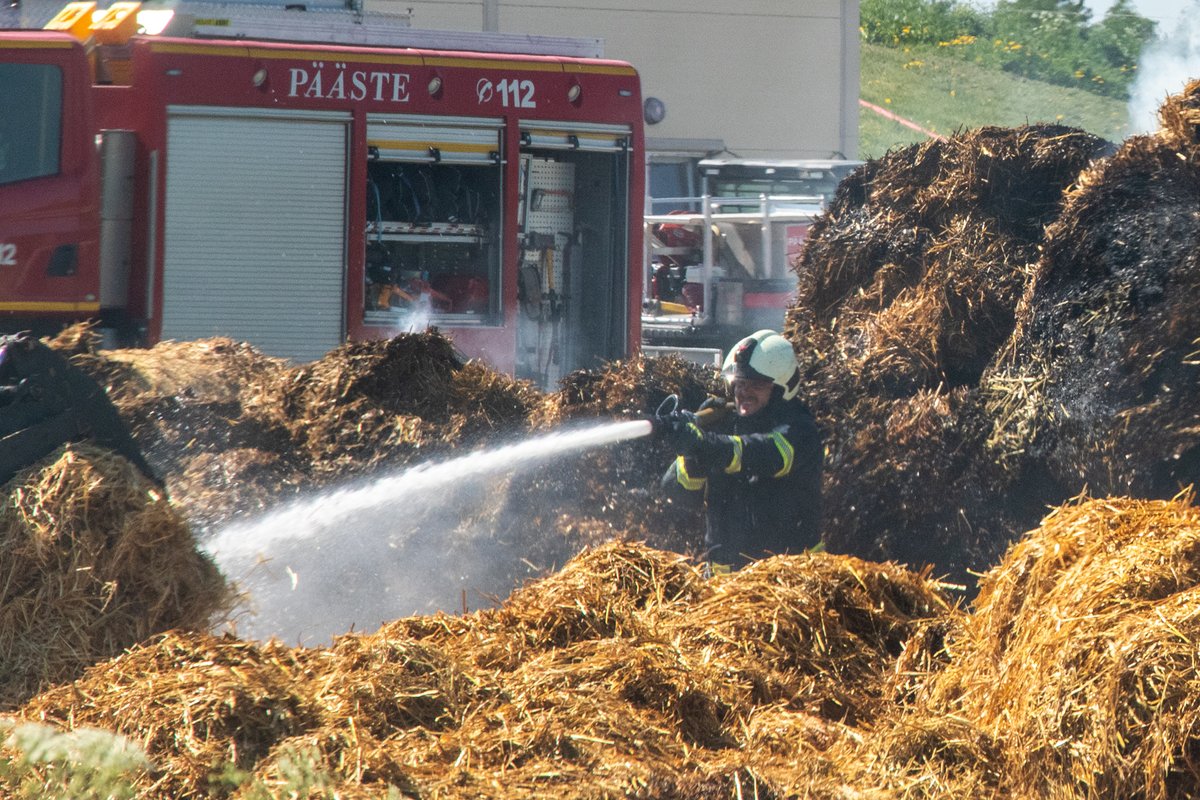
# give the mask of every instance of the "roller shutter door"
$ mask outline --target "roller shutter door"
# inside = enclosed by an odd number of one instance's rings
[[[372,157],[392,161],[434,161],[457,164],[499,164],[501,160],[500,149],[500,121],[489,118],[450,118],[409,114],[401,116],[393,115],[371,115],[368,119],[368,144]]]
[[[163,338],[186,340],[220,335],[251,343],[266,354],[302,361],[316,360],[342,341],[345,310],[347,118],[343,115],[246,115],[242,110],[169,108],[163,293]]]
[[[570,150],[584,152],[628,152],[631,133],[629,126],[559,122],[537,122],[522,120],[520,124],[523,149]]]

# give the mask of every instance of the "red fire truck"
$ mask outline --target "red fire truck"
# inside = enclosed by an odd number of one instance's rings
[[[137,3],[116,3],[104,12],[73,2],[43,30],[0,30],[0,327],[44,329],[74,319],[96,318],[123,343],[228,336],[293,360],[313,360],[346,339],[378,338],[433,325],[451,336],[463,353],[548,385],[569,370],[629,354],[639,344],[643,181],[639,75],[626,63],[596,58],[151,35],[139,28]]]

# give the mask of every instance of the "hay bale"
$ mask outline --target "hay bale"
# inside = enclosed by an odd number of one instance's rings
[[[395,458],[401,453],[433,445],[441,436],[440,428],[451,421],[445,399],[449,395],[453,373],[462,363],[448,339],[434,333],[401,335],[389,340],[352,342],[339,346],[320,360],[291,370],[278,384],[264,408],[277,417],[316,468],[351,475],[383,459]]]
[[[708,593],[708,587],[695,566],[682,556],[628,542],[612,542],[578,555],[556,574],[518,589],[505,601],[496,622],[513,630],[515,636],[535,647],[559,647],[582,640],[637,634],[641,627],[635,612],[669,603],[693,601]]]
[[[727,709],[713,700],[712,690],[727,688],[715,666],[683,656],[678,647],[655,639],[625,636],[604,641],[582,641],[532,655],[504,677],[504,692],[476,708],[448,738],[465,751],[473,768],[500,771],[541,762],[548,771],[563,762],[597,770],[621,761],[636,762],[635,774],[645,769],[645,763],[679,764],[686,761],[688,746],[712,747],[726,744]]]
[[[357,731],[364,731],[382,740],[400,731],[417,728],[436,731],[458,726],[467,706],[473,701],[477,684],[446,649],[396,634],[395,628],[370,635],[338,637],[331,648],[314,650],[302,655],[305,670],[310,677],[309,689],[313,701],[330,724],[353,718]]]
[[[1054,125],[1033,125],[1010,129],[983,128],[896,151],[867,164],[844,181],[828,211],[815,222],[798,266],[798,294],[784,332],[795,344],[805,375],[803,392],[827,436],[824,537],[830,550],[914,565],[935,564],[938,572],[971,587],[971,573],[986,569],[1020,531],[1033,526],[1047,504],[1066,497],[1036,475],[1010,472],[991,446],[994,414],[1003,409],[993,390],[994,364],[1015,328],[1019,306],[1038,262],[1045,228],[1062,213],[1063,195],[1090,161],[1107,151],[1106,143],[1081,131]]]
[[[97,352],[89,346],[85,328],[61,337],[57,346],[77,352],[73,360],[103,384],[152,465],[163,475],[174,499],[197,528],[206,532],[239,516],[259,512],[297,494],[382,467],[525,429],[528,417],[543,398],[530,384],[503,375],[478,362],[461,362],[449,340],[435,332],[402,335],[393,340],[346,344],[313,364],[290,368],[283,360],[265,357],[250,345],[220,338],[183,342],[163,342],[150,349]]]
[[[874,717],[884,698],[882,676],[901,653],[920,621],[949,612],[950,602],[938,583],[899,567],[824,553],[809,553],[796,556],[780,556],[754,563],[738,572],[714,578],[707,596],[666,623],[672,637],[688,642],[688,647],[718,656],[735,671],[732,675],[753,684],[757,705],[785,703],[791,710],[837,722],[857,724]]]
[[[952,727],[987,745],[978,752],[994,751],[985,765],[999,796],[1128,797],[1163,798],[1194,796],[1200,789],[1200,771],[1194,758],[1194,736],[1200,720],[1200,679],[1193,645],[1200,635],[1195,610],[1200,599],[1200,513],[1186,496],[1170,501],[1081,498],[1054,511],[984,577],[975,612],[966,618],[948,645],[953,658],[922,692],[913,719],[942,738]]]
[[[509,672],[537,653],[582,642],[640,636],[646,632],[646,613],[677,602],[687,605],[709,591],[696,566],[679,554],[655,549],[636,542],[610,541],[580,553],[556,573],[531,581],[516,590],[496,608],[454,617],[442,614],[398,620],[380,627],[380,637],[410,639],[455,652],[472,669]]]
[[[990,466],[976,461],[988,431],[987,420],[980,415],[977,392],[962,387],[952,390],[923,390],[908,398],[890,399],[867,396],[857,399],[844,414],[828,444],[823,487],[824,539],[828,550],[880,561],[894,560],[919,569],[934,564],[938,574],[958,583],[972,582],[969,573],[993,565],[1011,536],[1003,503],[991,504]]]
[[[408,777],[412,767],[395,762],[386,746],[370,734],[343,720],[341,724],[322,727],[312,732],[293,736],[280,741],[254,770],[252,780],[245,783],[230,796],[235,800],[261,800],[265,797],[335,798],[339,800],[396,800],[396,790],[405,798],[420,796],[416,784]],[[299,775],[307,786],[297,786]],[[309,791],[305,796],[300,794],[305,788]],[[264,791],[274,792],[265,796]]]
[[[908,626],[942,609],[945,599],[934,583],[901,570],[828,555],[774,558],[729,577],[723,593],[719,581],[701,582],[676,596],[647,578],[663,568],[662,554],[640,548],[609,546],[601,559],[584,555],[569,564],[562,575],[529,586],[519,604],[515,595],[498,611],[469,618],[398,622],[404,629],[457,654],[503,683],[504,691],[479,693],[484,700],[463,718],[462,727],[442,734],[439,745],[470,768],[453,781],[422,766],[420,785],[459,796],[454,786],[486,784],[486,774],[545,774],[544,793],[569,777],[597,792],[620,793],[637,786],[657,786],[663,797],[756,786],[761,796],[774,796],[780,785],[814,785],[813,765],[795,761],[800,754],[818,752],[840,736],[840,725],[799,710],[802,705],[822,706],[817,695],[851,673],[857,656],[863,698],[871,694],[869,675],[878,681]],[[692,587],[695,573],[689,566],[679,574],[684,587]],[[536,785],[517,784],[513,797],[536,791]],[[607,585],[616,603],[592,596]],[[785,742],[783,730],[804,735]],[[832,716],[846,716],[844,705]]]
[[[1200,397],[1195,390],[1200,381],[1200,311],[1193,300],[1200,286],[1200,150],[1192,140],[1200,82],[1192,82],[1181,95],[1168,98],[1160,113],[1165,127],[1154,135],[1133,137],[1113,156],[1082,175],[1079,189],[1071,193],[1061,218],[1047,230],[1045,251],[1019,312],[1020,323],[1005,354],[988,377],[987,388],[997,418],[989,442],[991,452],[1015,474],[1033,471],[1065,498],[1087,486],[1097,493],[1166,498],[1200,479]]]
[[[147,349],[98,351],[90,347],[72,349],[71,342],[83,339],[83,333],[72,327],[49,344],[75,353],[71,359],[103,386],[147,460],[163,478],[174,501],[196,531],[205,532],[237,516],[258,511],[310,484],[305,464],[297,458],[287,429],[260,411],[264,392],[281,378],[287,368],[285,361],[265,356],[249,345],[221,337],[184,342],[165,341]]]
[[[450,407],[465,420],[462,431],[465,438],[472,439],[489,434],[503,434],[513,431],[523,431],[543,400],[543,395],[528,381],[518,380],[496,371],[478,360],[470,360],[454,373],[449,400]]]
[[[159,489],[123,457],[86,445],[69,445],[47,460],[26,470],[7,484],[0,516],[0,547],[5,574],[0,605],[0,698],[7,707],[49,684],[73,679],[90,664],[112,657],[149,636],[171,628],[202,629],[231,603],[227,588],[210,560],[198,551],[186,525]]]
[[[118,407],[130,400],[144,402],[148,397],[161,398],[173,397],[201,403],[225,404],[249,402],[266,385],[279,378],[287,368],[287,361],[264,355],[250,344],[223,337],[216,337],[183,342],[164,341],[148,349],[128,349],[108,351],[97,357],[97,369],[103,374],[111,374],[124,380],[109,379],[107,389]]]
[[[974,384],[1012,328],[1014,311],[1036,258],[1043,227],[1058,216],[1062,192],[1105,147],[1104,142],[1084,132],[1060,126],[1036,125],[1010,129],[985,127],[890,153],[860,169],[843,183],[829,209],[814,224],[796,271],[799,277],[797,299],[789,310],[787,334],[817,369],[846,372],[857,390],[885,396],[905,396],[924,388]]]
[[[1168,96],[1159,110],[1160,130],[1155,134],[1165,145],[1177,151],[1194,163],[1200,152],[1200,80],[1191,80],[1180,94]]]
[[[547,774],[573,775],[582,764],[609,793],[630,785],[656,786],[667,796],[757,786],[761,796],[786,796],[780,787],[834,784],[837,770],[811,758],[841,737],[850,696],[859,722],[874,714],[887,697],[885,676],[908,631],[943,613],[946,599],[935,583],[896,567],[823,554],[774,558],[725,578],[698,584],[675,598],[645,580],[645,566],[626,571],[652,555],[660,570],[662,553],[612,545],[600,560],[586,554],[569,564],[563,575],[530,585],[524,603],[471,617],[399,621],[404,631],[464,657],[502,681],[506,689],[467,718],[451,739],[474,769],[533,770],[539,765]],[[617,587],[614,607],[600,615],[594,593],[603,586],[621,587],[637,575],[629,597]],[[679,575],[692,587],[691,567]]]
[[[817,756],[853,732],[842,724],[798,710],[800,705],[818,705],[815,675],[881,676],[905,631],[945,602],[935,584],[897,568],[826,555],[776,558],[719,582],[705,581],[679,556],[636,545],[611,544],[578,557],[560,574],[525,587],[498,609],[456,617],[443,615],[396,620],[372,634],[342,636],[329,648],[295,649],[194,635],[167,635],[89,671],[76,683],[47,691],[21,708],[19,715],[65,727],[88,725],[116,730],[146,745],[158,770],[138,786],[145,798],[206,797],[206,776],[228,761],[270,786],[286,776],[289,754],[307,753],[341,797],[383,797],[389,784],[412,796],[530,798],[552,795],[695,797],[744,789],[761,797],[786,796],[785,787],[840,786],[840,772]],[[809,694],[765,693],[769,673],[780,686],[809,686]]]
[[[479,363],[466,364],[446,337],[432,330],[418,334],[401,334],[389,340],[344,343],[315,363],[295,368],[282,377],[263,402],[262,409],[289,430],[298,448],[307,456],[315,472],[340,478],[414,460],[495,432],[521,429],[538,396],[528,383],[501,376]]]

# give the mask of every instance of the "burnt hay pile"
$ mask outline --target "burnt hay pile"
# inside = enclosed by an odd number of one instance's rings
[[[204,529],[238,514],[255,513],[307,483],[300,462],[293,456],[289,432],[275,422],[255,413],[255,398],[287,369],[284,362],[263,355],[249,345],[222,338],[183,342],[163,342],[148,350],[136,349],[98,352],[86,326],[75,326],[48,344],[72,354],[71,359],[104,387],[146,458],[166,484],[172,500],[195,528]]]
[[[195,527],[208,530],[235,516],[257,512],[310,489],[443,453],[501,434],[522,431],[540,395],[527,384],[504,376],[476,362],[463,362],[446,338],[436,333],[402,335],[390,340],[345,344],[315,363],[295,367],[262,354],[247,344],[220,338],[159,344],[150,349],[100,352],[77,327],[52,342],[102,383],[152,465],[164,477],[172,497]]]
[[[451,445],[466,445],[491,433],[522,427],[537,399],[536,392],[527,384],[511,380],[480,365],[462,362],[449,339],[434,332],[394,337],[385,341],[353,342],[342,345],[319,360],[288,372],[262,404],[288,429],[297,448],[309,458],[317,470],[343,476],[369,471],[383,463],[405,463]]]
[[[800,291],[786,329],[806,367],[807,393],[828,437],[825,535],[831,550],[935,567],[969,585],[971,573],[994,563],[1015,534],[1033,526],[1043,511],[1082,491],[1168,498],[1200,476],[1196,356],[1200,320],[1194,305],[1200,190],[1193,118],[1200,88],[1195,84],[1163,107],[1163,132],[1131,139],[1109,156],[1106,144],[1080,131],[1051,125],[979,130],[889,153],[844,181],[828,213],[817,221],[797,270]]]
[[[1200,82],[1193,82],[1182,95],[1170,97],[1160,109],[1161,129],[1154,135],[1129,138],[1115,155],[1084,172],[1058,220],[1047,231],[1044,255],[1021,303],[1018,328],[1007,351],[985,378],[984,386],[993,421],[988,450],[1015,475],[1032,473],[1068,493],[1084,483],[1095,493],[1165,498],[1200,479],[1200,309],[1200,154]]]
[[[1104,151],[1105,142],[1076,129],[1046,125],[1017,128],[982,128],[892,152],[858,170],[843,182],[828,212],[816,221],[798,267],[799,294],[789,316],[789,330],[811,360],[851,386],[827,386],[826,393],[841,399],[861,392],[883,397],[909,397],[921,389],[974,385],[1012,330],[1015,308],[1038,256],[1044,227],[1059,216],[1063,190],[1072,184],[1085,166]]]
[[[421,461],[464,454],[472,449],[571,426],[650,415],[669,394],[676,394],[687,409],[722,389],[712,371],[674,357],[621,361],[567,375],[558,391],[546,395],[477,361],[463,362],[448,339],[438,333],[402,334],[390,340],[347,343],[314,363],[293,367],[226,338],[162,343],[148,350],[97,351],[95,336],[79,325],[52,342],[104,385],[150,462],[167,482],[172,500],[199,531],[211,530],[232,518],[261,511],[307,490]],[[496,539],[519,549],[527,561],[542,568],[559,566],[586,546],[619,536],[689,553],[700,547],[696,511],[673,509],[652,492],[671,457],[660,443],[641,440],[614,447],[567,456],[515,476],[495,476],[489,517]]]

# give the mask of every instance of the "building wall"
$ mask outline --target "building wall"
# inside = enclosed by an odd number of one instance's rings
[[[517,0],[366,0],[366,10],[395,12],[412,8],[412,27],[479,31],[494,25],[499,32],[603,38],[606,57],[630,61],[641,73],[643,94],[664,101],[668,113],[662,122],[646,129],[651,140],[722,140],[730,151],[742,157],[825,158],[838,155],[856,157],[859,79],[858,0],[655,0],[654,4],[639,0]]]

